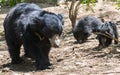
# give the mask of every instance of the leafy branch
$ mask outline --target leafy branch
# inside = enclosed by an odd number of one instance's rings
[[[77,17],[80,7],[81,4],[86,4],[87,8],[92,10],[94,13],[94,10],[92,9],[90,4],[95,2],[97,0],[81,0],[75,1],[77,0],[72,0],[69,7],[68,0],[66,3],[69,13],[69,18],[71,22],[72,26],[73,29],[74,27],[75,26]]]

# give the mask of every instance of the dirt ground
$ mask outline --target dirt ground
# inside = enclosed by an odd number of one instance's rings
[[[41,3],[40,6],[44,8],[42,9],[56,13],[62,13],[64,17],[65,22],[64,27],[63,35],[60,47],[58,48],[51,48],[50,55],[49,54],[50,60],[50,62],[53,64],[52,69],[48,69],[41,71],[35,71],[34,63],[30,59],[24,58],[23,58],[25,61],[24,65],[23,63],[18,65],[10,65],[10,62],[11,60],[9,56],[7,47],[5,42],[4,35],[3,25],[3,21],[6,15],[6,13],[10,10],[7,8],[2,9],[2,11],[0,15],[0,75],[120,75],[120,44],[116,45],[112,44],[112,45],[106,48],[99,50],[96,47],[98,46],[98,42],[95,38],[96,35],[93,34],[88,40],[88,41],[82,44],[74,44],[75,40],[72,33],[70,33],[71,31],[71,26],[72,28],[70,21],[68,17],[68,13],[67,9],[65,5],[56,6],[52,7],[53,6],[47,5],[47,8],[44,4],[41,6]],[[77,20],[78,21],[81,16],[88,15],[94,15],[98,17],[101,14],[105,20],[106,21],[107,21],[111,20],[117,24],[118,28],[119,31],[120,27],[120,11],[116,9],[115,3],[104,3],[104,5],[102,7],[102,11],[99,11],[100,8],[97,3],[93,8],[95,12],[96,13],[94,13],[90,11],[84,11],[85,7],[81,8],[79,11],[78,17]],[[23,46],[21,49],[21,57],[23,54]]]

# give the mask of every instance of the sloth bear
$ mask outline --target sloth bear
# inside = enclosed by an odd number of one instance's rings
[[[109,46],[112,42],[113,39],[116,45],[117,43],[118,45],[118,30],[116,24],[110,21],[109,21],[107,22],[106,22],[102,25],[100,26],[100,30],[98,30],[97,38],[99,42],[99,46],[105,47]],[[99,35],[99,33],[100,33],[100,34]]]
[[[101,20],[94,16],[84,16],[86,17],[82,17],[77,24],[73,29],[73,35],[74,37],[77,41],[77,43],[84,43],[91,34],[95,31],[99,30],[99,26],[103,24]]]
[[[99,42],[99,46],[107,47],[108,46],[111,44],[113,39],[114,39],[116,45],[118,42],[118,30],[116,24],[110,21],[104,23],[103,24],[101,20],[93,16],[84,16],[86,17],[82,17],[79,21],[78,24],[74,27],[73,32],[74,37],[77,41],[79,43],[84,43],[87,39],[92,33],[94,33],[98,36],[95,38],[97,38]]]
[[[49,57],[50,48],[53,46],[55,47],[59,46],[59,41],[58,39],[61,34],[63,30],[62,24],[64,23],[63,20],[63,16],[60,14],[57,15],[51,12],[48,12],[43,10],[37,5],[33,3],[21,3],[19,4],[18,4],[10,10],[10,11],[7,15],[4,21],[4,23],[5,37],[8,48],[10,54],[11,60],[12,58],[11,64],[18,64],[22,62],[23,61],[20,57],[20,49],[21,45],[23,45],[25,52],[25,56],[32,57],[35,59],[35,63],[37,70],[43,70],[49,68],[50,64]]]

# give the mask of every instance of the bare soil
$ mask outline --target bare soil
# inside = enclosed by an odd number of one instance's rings
[[[23,58],[25,61],[26,62],[18,65],[11,65],[10,62],[11,61],[6,44],[4,37],[3,22],[7,12],[11,9],[7,8],[4,8],[1,13],[0,16],[0,75],[120,75],[120,44],[116,45],[113,44],[110,46],[109,47],[98,50],[97,48],[98,44],[98,42],[95,38],[96,35],[93,34],[89,39],[88,37],[88,41],[82,44],[75,44],[75,40],[72,33],[71,32],[72,28],[70,20],[69,20],[67,8],[65,5],[55,6],[46,5],[42,4],[44,8],[42,9],[56,13],[62,13],[64,16],[65,23],[63,29],[64,27],[63,35],[60,47],[58,48],[51,48],[51,50],[49,55],[50,59],[50,62],[53,64],[52,69],[48,69],[41,71],[35,71],[34,62],[29,59],[23,57]],[[77,20],[77,22],[80,18],[81,17],[85,15],[93,15],[99,17],[100,13],[102,15],[106,22],[107,21],[111,20],[118,24],[118,31],[120,28],[120,11],[116,9],[116,7],[115,3],[110,3],[110,2],[108,3],[104,3],[102,10],[103,11],[99,11],[100,7],[99,8],[97,3],[93,8],[95,12],[96,13],[94,13],[90,11],[86,11],[84,7],[79,10],[79,12]],[[23,49],[23,47],[21,47],[21,56],[24,54]]]

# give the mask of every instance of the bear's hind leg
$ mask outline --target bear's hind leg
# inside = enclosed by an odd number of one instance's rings
[[[18,64],[22,62],[23,61],[20,57],[20,51],[21,43],[18,44],[18,43],[9,42],[11,43],[6,42],[8,43],[8,49],[10,54],[11,60],[12,58],[11,64]]]

